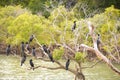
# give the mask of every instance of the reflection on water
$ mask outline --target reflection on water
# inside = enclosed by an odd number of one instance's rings
[[[25,79],[30,80],[74,80],[74,75],[68,71],[64,70],[50,70],[43,68],[39,68],[33,71],[34,70],[29,70],[27,69],[31,66],[29,66],[29,59],[31,58],[27,58],[26,62],[24,63],[26,64],[21,67],[20,64],[20,58],[13,56],[9,55],[11,56],[0,55],[0,80],[3,79],[9,79],[14,80],[12,79],[27,80]],[[101,63],[99,64],[93,68],[87,69],[84,70],[84,73],[86,77],[86,80],[120,80],[120,77],[107,67],[105,64]],[[57,66],[57,65],[51,62],[44,62],[40,60],[37,60],[33,59],[33,61],[36,67],[36,65],[40,65],[55,66],[53,67]],[[90,65],[90,63],[84,63],[84,67],[86,65]],[[71,65],[75,63],[71,63],[70,66],[73,66]],[[120,65],[116,65],[116,66],[120,66]]]

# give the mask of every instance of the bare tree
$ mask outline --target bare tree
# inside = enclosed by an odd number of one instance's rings
[[[68,23],[67,25],[68,20],[67,13],[63,15],[64,14],[62,14],[60,9],[57,9],[58,13],[56,17],[55,15],[54,21],[51,22],[53,22],[52,24],[55,29],[56,27],[55,28],[55,23],[57,19],[57,18],[59,15],[64,18],[64,19],[66,22],[66,23],[65,27],[63,31],[60,31],[56,30],[56,32],[57,32],[61,34],[62,34],[62,36],[60,40],[62,42],[58,43],[56,40],[53,33],[50,31],[45,31],[48,32],[51,36],[52,40],[54,41],[55,45],[58,45],[64,47],[64,49],[66,49],[70,51],[74,56],[72,56],[68,53],[66,53],[67,57],[68,58],[69,58],[76,63],[75,68],[68,68],[68,72],[69,71],[75,75],[75,80],[85,80],[85,75],[83,73],[83,69],[90,68],[92,68],[98,63],[102,60],[107,63],[110,68],[117,73],[120,74],[120,72],[112,63],[109,59],[100,52],[97,46],[97,39],[96,35],[94,31],[95,30],[94,25],[90,22],[87,21],[88,27],[89,31],[88,36],[89,34],[91,38],[92,36],[92,39],[94,47],[90,47],[90,46],[84,44],[80,44],[78,43],[79,39],[78,39],[80,36],[80,31],[81,25],[79,25],[79,26],[75,31],[74,30],[72,34],[74,34],[74,38],[71,42],[73,47],[72,47],[65,42],[65,36],[67,31]],[[94,64],[88,67],[89,66],[83,67],[82,65],[82,61],[76,61],[75,58],[75,54],[80,51],[81,48],[82,50],[83,51],[88,50],[92,52],[94,55],[95,53],[97,57],[101,59],[101,60],[98,61]],[[54,67],[48,66],[50,67],[40,65],[33,68],[36,69],[40,67],[49,69],[53,70],[62,69],[66,70],[65,64],[63,64],[59,61],[58,60],[54,60],[54,63],[58,65],[58,67]],[[35,36],[36,43],[41,47],[39,47],[47,57],[49,56],[44,52],[44,51],[41,44],[39,42]],[[43,57],[41,57],[38,59],[45,61],[50,61],[50,60]],[[80,24],[82,23],[80,22],[79,22]],[[31,67],[30,69],[32,69]]]
[[[96,36],[94,32],[94,30],[92,31],[90,31],[90,35],[92,38],[94,46],[94,48],[92,47],[90,47],[84,44],[81,44],[80,47],[85,48],[87,50],[89,50],[96,54],[97,57],[101,59],[106,63],[107,63],[107,64],[112,70],[120,75],[120,71],[113,65],[111,61],[98,50],[97,44],[96,40],[97,42]],[[88,23],[88,28],[92,27],[92,25],[91,27]],[[90,30],[90,29],[89,28],[89,30]]]

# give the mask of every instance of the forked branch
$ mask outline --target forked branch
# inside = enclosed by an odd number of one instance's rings
[[[105,63],[107,63],[108,66],[115,72],[120,75],[120,70],[115,67],[109,59],[100,52],[97,46],[96,37],[94,32],[90,31],[89,30],[90,33],[90,35],[92,38],[94,46],[94,48],[92,47],[86,46],[88,45],[82,44],[79,46],[82,48],[86,48],[84,49],[89,50],[96,54],[98,58],[102,59]],[[92,25],[91,27],[89,23],[88,25],[88,28],[92,27]],[[90,30],[92,29],[88,29]]]

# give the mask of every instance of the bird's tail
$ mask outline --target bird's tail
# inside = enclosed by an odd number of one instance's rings
[[[22,67],[22,62],[21,65]]]
[[[53,58],[51,61],[54,63],[54,62]]]
[[[66,67],[66,70],[68,70],[68,67]]]
[[[54,61],[52,57],[50,59],[54,64]]]

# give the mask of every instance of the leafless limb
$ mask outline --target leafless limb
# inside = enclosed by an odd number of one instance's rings
[[[51,70],[62,69],[66,69],[65,66],[58,61],[55,60],[54,63],[55,63],[60,67],[52,67],[42,66],[40,65],[33,68],[36,69],[40,67],[42,68],[46,68]],[[71,72],[71,73],[76,74],[76,71],[70,68],[67,70]],[[38,58],[44,61],[51,61],[46,59],[41,58]],[[30,69],[32,69],[31,67]]]
[[[108,64],[109,67],[115,72],[120,75],[120,73],[119,69],[116,68],[107,57],[102,54],[98,49],[96,41],[96,37],[94,33],[90,32],[92,33],[90,34],[92,38],[94,46],[94,48],[92,47],[90,47],[84,44],[82,44],[79,46],[87,49],[85,50],[89,50],[94,52],[97,56],[97,57],[101,59]]]
[[[43,51],[43,55],[44,53],[47,57],[48,56],[44,51],[41,44],[39,42],[35,36],[34,34],[34,40],[35,38],[36,42],[40,47],[39,48]]]
[[[82,67],[82,69],[91,68],[92,68],[102,61],[103,60],[100,60],[96,62],[95,63],[88,67]]]
[[[40,65],[35,67],[34,68],[35,69],[34,70],[38,68],[44,68],[52,70],[63,69],[60,67],[49,67]],[[28,70],[33,69],[33,68],[30,67],[29,69],[28,67]]]

